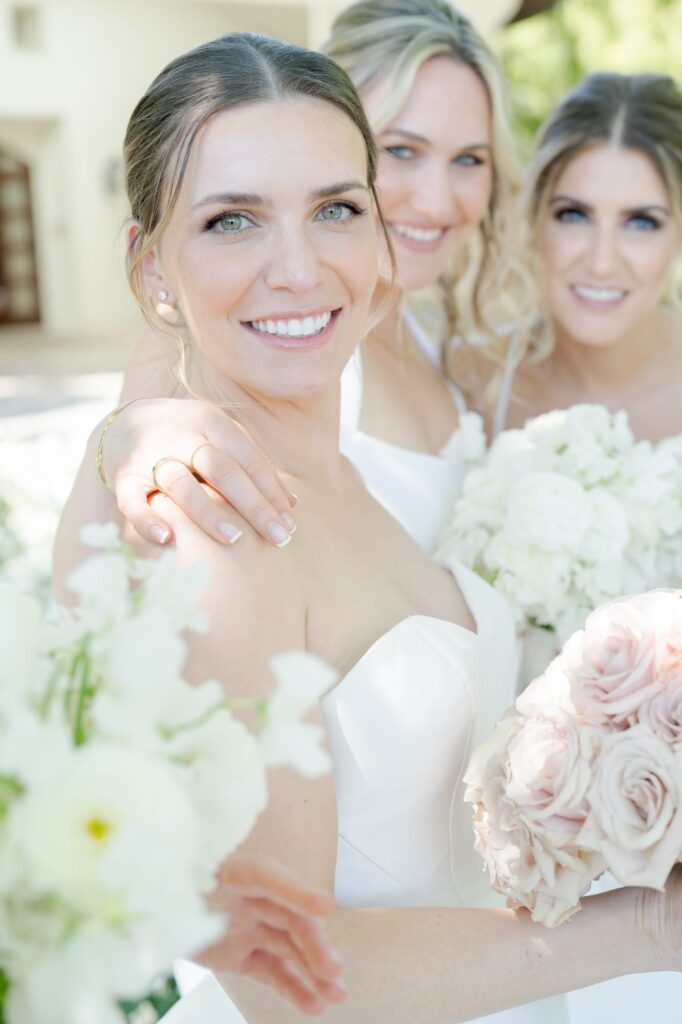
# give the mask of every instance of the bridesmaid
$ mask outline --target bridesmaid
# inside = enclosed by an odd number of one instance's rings
[[[682,405],[679,400],[679,382],[682,378],[682,296],[679,270],[682,251],[682,94],[671,78],[653,74],[625,75],[601,73],[588,76],[562,101],[542,128],[527,179],[528,210],[544,311],[529,339],[528,349],[515,376],[506,425],[520,426],[528,417],[581,402],[601,403],[613,411],[627,409],[635,436],[653,441],[682,433]]]
[[[510,133],[503,85],[496,60],[469,21],[444,0],[362,0],[338,15],[326,51],[347,70],[359,90],[379,143],[378,187],[403,292],[436,291],[441,341],[476,332],[491,338],[498,323],[513,320],[515,306],[497,301],[507,286],[521,296],[524,288],[511,212],[520,179]],[[425,549],[430,550],[454,498],[464,467],[460,455],[448,460],[441,450],[454,436],[465,405],[462,394],[444,372],[445,354],[405,305],[390,301],[363,347],[361,373],[358,359],[345,375],[341,443],[376,498],[389,509]],[[125,517],[149,540],[169,540],[168,525],[148,506],[147,495],[157,484],[215,539],[223,543],[238,539],[226,505],[209,501],[185,465],[192,465],[265,537],[278,545],[288,542],[295,513],[263,457],[225,415],[206,403],[137,401],[119,414],[107,433],[102,469]],[[178,379],[157,335],[146,340],[128,373],[122,398],[158,398],[174,394]],[[75,487],[57,546],[56,574],[61,579],[78,552],[71,547],[78,521],[107,518],[114,499],[102,487],[84,507],[81,487]],[[484,444],[472,419],[450,447],[451,453]],[[166,455],[182,460],[164,463],[151,481],[152,466]],[[100,431],[95,431],[85,461],[93,460]],[[165,299],[156,306],[164,317],[176,315]]]
[[[249,532],[234,552],[214,543],[162,496],[155,499],[175,524],[179,559],[206,559],[212,570],[205,606],[211,629],[188,638],[193,674],[220,676],[228,692],[266,692],[269,656],[292,645],[313,651],[336,665],[343,677],[313,716],[327,727],[336,775],[315,781],[287,772],[273,773],[270,804],[246,847],[255,856],[269,849],[324,887],[335,882],[339,908],[328,923],[345,960],[349,998],[328,1011],[336,1023],[443,1024],[627,971],[681,968],[680,875],[673,876],[665,894],[629,890],[588,898],[576,919],[553,932],[531,924],[525,911],[462,909],[461,893],[485,883],[463,830],[455,829],[456,857],[450,862],[449,817],[464,811],[455,794],[473,735],[485,732],[493,707],[482,700],[486,688],[507,685],[512,631],[508,611],[490,587],[464,569],[438,567],[370,496],[337,446],[341,370],[364,332],[376,282],[378,210],[374,194],[375,153],[371,132],[351,83],[328,58],[260,37],[233,34],[176,59],[156,79],[133,113],[126,138],[128,192],[135,218],[129,226],[130,279],[140,303],[150,305],[162,290],[180,312],[193,353],[186,384],[213,390],[260,442],[272,449],[301,495],[300,539],[280,554]],[[259,988],[229,982],[251,1022],[296,1022],[301,1016]],[[283,320],[287,331],[270,332],[268,320]],[[99,487],[93,464],[83,486]],[[301,321],[314,320],[304,338],[298,331]]]
[[[635,436],[653,441],[682,434],[682,405],[678,396],[682,374],[682,308],[679,273],[682,250],[682,94],[671,78],[653,74],[625,75],[602,73],[588,76],[556,108],[541,131],[527,178],[527,197],[538,276],[544,308],[514,381],[506,424],[519,427],[530,416],[582,402],[600,403],[614,412],[626,408]],[[679,1018],[682,983],[676,975],[659,975],[648,978],[623,979],[568,995],[570,1018],[576,1024],[598,1024],[617,1009],[618,1024],[639,1024],[656,1004],[656,1024],[674,1024]]]

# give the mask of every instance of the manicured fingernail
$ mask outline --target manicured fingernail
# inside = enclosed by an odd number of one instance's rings
[[[339,965],[342,965],[343,961],[341,956],[337,950],[333,948],[329,948],[327,951],[327,955],[332,962]]]
[[[280,522],[273,522],[268,526],[267,531],[269,538],[276,547],[282,547],[289,543],[291,539],[291,534]]]
[[[298,504],[299,500],[298,496],[294,493],[288,490],[287,489],[287,493],[291,506],[294,507]]]
[[[220,522],[217,528],[221,536],[230,544],[234,543],[243,535],[243,531],[232,524],[227,522]]]
[[[345,983],[341,979],[337,979],[333,981],[328,983],[331,989],[340,997],[345,997],[347,994],[347,987]]]
[[[282,521],[286,527],[289,533],[292,534],[296,531],[297,525],[293,518],[286,513],[282,513],[280,517]]]
[[[167,543],[171,536],[171,533],[169,529],[158,524],[155,524],[151,526],[149,533],[151,538],[157,543],[162,544]]]

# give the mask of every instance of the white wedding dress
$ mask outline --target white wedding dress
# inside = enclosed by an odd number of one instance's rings
[[[469,808],[463,803],[461,779],[474,746],[488,736],[500,715],[513,702],[516,673],[516,648],[513,624],[505,604],[487,584],[465,568],[451,567],[477,624],[477,635],[448,621],[412,615],[381,636],[322,703],[334,765],[339,824],[335,894],[340,905],[349,907],[470,906],[504,906],[504,901],[490,889],[479,855],[474,851]],[[361,360],[357,353],[343,375],[340,449],[358,468],[368,489],[426,551],[431,551],[461,486],[467,468],[448,457],[406,450],[365,434],[358,428],[362,393]],[[212,976],[204,973],[203,981],[164,1018],[164,1024],[244,1024],[244,1019]],[[486,1016],[485,1024],[568,1024],[565,999],[559,996]],[[407,323],[428,358],[437,358],[416,324]],[[180,971],[180,985],[196,984],[198,968],[193,975]],[[453,399],[463,413],[464,405],[455,392]]]

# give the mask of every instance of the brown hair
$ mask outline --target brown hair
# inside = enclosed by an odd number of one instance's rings
[[[651,73],[627,75],[603,72],[588,75],[557,106],[540,130],[534,155],[528,171],[525,190],[526,205],[531,231],[536,232],[546,212],[553,187],[569,163],[583,150],[602,142],[636,150],[648,157],[664,184],[677,223],[682,227],[682,93],[671,77]],[[533,355],[537,361],[549,355],[553,347],[551,317],[545,316],[540,322],[533,338]],[[668,299],[679,303],[673,279]]]
[[[157,316],[142,279],[142,260],[162,235],[176,203],[194,141],[211,116],[232,107],[298,96],[320,99],[342,110],[361,132],[366,147],[368,182],[375,201],[376,147],[362,105],[347,74],[325,55],[251,33],[232,33],[202,45],[174,60],[158,75],[135,108],[128,124],[124,145],[127,192],[133,217],[140,229],[127,254],[129,284],[151,326],[169,332],[169,326]]]

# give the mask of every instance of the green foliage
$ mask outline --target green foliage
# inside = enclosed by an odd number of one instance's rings
[[[154,991],[143,999],[138,1001],[121,1001],[120,1006],[130,1024],[134,1024],[138,1021],[149,1024],[153,1021],[160,1021],[163,1017],[180,998],[179,992],[174,978],[170,977],[160,981]]]
[[[666,73],[678,78],[680,74],[680,40],[682,36],[682,0],[561,0],[552,10],[506,28],[500,35],[498,51],[510,83],[516,131],[525,155],[529,154],[538,127],[556,103],[585,75],[593,71],[608,70],[626,73],[648,71]]]

